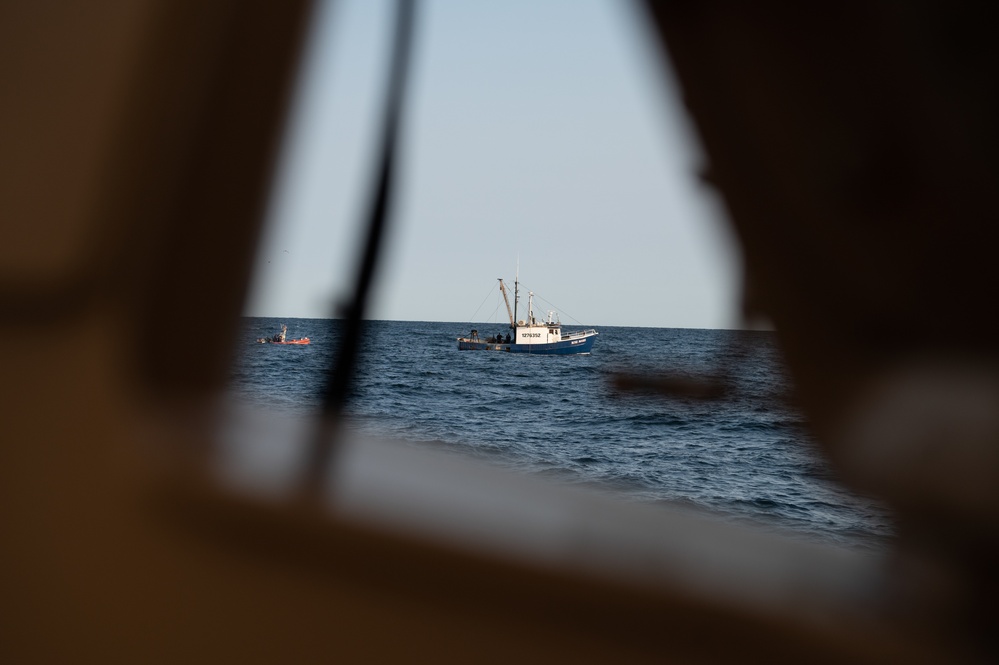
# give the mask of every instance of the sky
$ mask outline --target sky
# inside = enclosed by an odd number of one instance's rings
[[[390,227],[367,317],[371,319],[474,323],[506,321],[496,278],[512,283],[519,268],[521,287],[545,299],[536,310],[555,308],[564,324],[705,328],[739,328],[736,305],[740,267],[719,197],[697,177],[704,161],[670,72],[663,69],[638,8],[626,0],[426,0],[420,4],[400,148],[398,185]],[[389,0],[338,0],[319,3],[307,45],[245,314],[252,316],[328,318],[352,290],[373,169],[372,156],[384,93],[393,3]]]

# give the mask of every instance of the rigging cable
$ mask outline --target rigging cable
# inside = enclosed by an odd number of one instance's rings
[[[587,324],[581,323],[577,318],[573,317],[567,313],[550,301],[542,297],[536,293],[534,293],[534,297],[539,300],[551,307],[551,309],[560,315],[565,315],[570,319],[576,324],[582,326]],[[522,284],[522,288],[525,288]]]
[[[495,287],[492,285],[490,285],[490,288],[485,297],[473,314],[468,320],[469,323],[474,322],[474,318],[478,313],[481,308],[489,297]]]

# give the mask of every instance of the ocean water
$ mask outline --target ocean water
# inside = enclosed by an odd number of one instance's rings
[[[349,411],[357,428],[370,433],[448,447],[532,474],[549,474],[564,481],[598,485],[636,501],[680,503],[704,508],[726,517],[777,526],[807,538],[858,548],[883,549],[894,533],[890,517],[883,507],[838,485],[809,435],[802,417],[786,404],[790,386],[771,332],[601,327],[591,355],[541,356],[457,350],[456,337],[475,327],[485,336],[504,330],[500,324],[372,321],[367,325],[356,387]],[[320,387],[337,339],[337,323],[332,320],[245,318],[238,356],[232,370],[231,394],[238,400],[307,416],[318,411]],[[609,378],[616,371],[703,377],[724,370],[729,374],[726,392],[719,398],[706,400],[614,391]],[[309,336],[313,343],[302,347],[258,344],[255,339],[273,334],[287,323],[289,338]]]

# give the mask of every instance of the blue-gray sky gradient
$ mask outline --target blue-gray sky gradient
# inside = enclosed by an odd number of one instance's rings
[[[636,6],[616,0],[514,0],[483,2],[432,0],[421,4],[404,130],[397,205],[368,318],[467,322],[486,297],[474,321],[505,319],[489,292],[498,277],[513,279],[519,257],[521,283],[560,307],[563,321],[597,325],[722,328],[739,326],[735,313],[738,267],[716,195],[696,178],[701,159],[675,87],[656,59]],[[366,204],[388,52],[391,2],[384,0],[339,0],[318,7],[246,313],[253,316],[326,317],[349,290],[359,244],[359,222]]]

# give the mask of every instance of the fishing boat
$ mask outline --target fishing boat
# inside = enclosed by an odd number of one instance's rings
[[[282,325],[282,329],[281,332],[271,337],[262,338],[258,338],[256,342],[264,344],[289,345],[306,345],[310,344],[310,339],[307,337],[296,339],[286,339],[287,329],[287,325]]]
[[[519,279],[515,280],[515,297],[514,308],[510,306],[507,287],[501,277],[498,284],[510,319],[509,328],[513,331],[512,338],[510,333],[499,333],[492,337],[481,338],[478,331],[473,329],[469,336],[457,338],[458,350],[483,350],[546,355],[587,354],[591,351],[597,333],[595,328],[564,333],[554,311],[548,311],[546,319],[538,320],[534,314],[533,304],[534,292],[529,292],[527,320],[518,320],[516,316],[517,306],[519,302]]]

